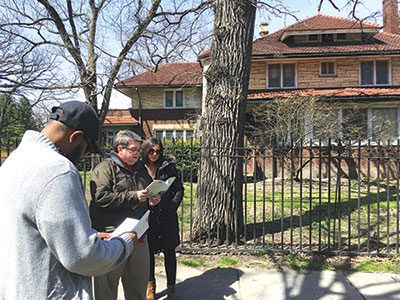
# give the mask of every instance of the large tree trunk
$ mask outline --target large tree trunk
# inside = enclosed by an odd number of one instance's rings
[[[216,0],[215,7],[214,33],[210,55],[210,64],[205,74],[207,82],[205,104],[202,119],[202,141],[202,155],[199,174],[198,198],[194,223],[194,229],[195,239],[201,240],[210,238],[214,243],[235,242],[242,234],[244,229],[243,220],[242,197],[243,169],[243,146],[246,104],[250,69],[252,42],[256,7],[256,0]]]

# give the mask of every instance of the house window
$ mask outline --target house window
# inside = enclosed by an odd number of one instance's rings
[[[312,34],[308,35],[308,41],[311,42],[317,42],[318,40],[318,35],[316,34]]]
[[[372,108],[372,118],[371,122],[372,128],[372,137],[375,141],[380,140],[386,141],[390,139],[391,141],[398,139],[398,113],[397,108]]]
[[[324,43],[328,43],[333,42],[333,34],[323,34],[322,37],[322,42]]]
[[[184,107],[183,91],[167,91],[165,92],[164,103],[164,107],[167,108],[177,108]]]
[[[106,137],[106,143],[110,145],[113,145],[115,136],[116,136],[117,131],[115,131],[107,130]]]
[[[339,41],[346,41],[347,39],[347,34],[345,33],[338,33],[336,36],[336,40]]]
[[[367,109],[343,109],[341,119],[341,125],[343,137],[345,139],[368,139],[368,113]]]
[[[389,84],[389,61],[385,60],[380,61],[362,61],[360,64],[360,81],[361,85],[385,85]]]
[[[155,135],[159,140],[170,139],[185,140],[190,139],[194,137],[194,131],[192,130],[157,130],[155,131]]]
[[[336,66],[335,62],[321,62],[320,69],[320,75],[323,76],[331,76],[336,75]]]
[[[269,65],[268,66],[268,87],[271,88],[284,88],[295,87],[295,64],[271,64]]]

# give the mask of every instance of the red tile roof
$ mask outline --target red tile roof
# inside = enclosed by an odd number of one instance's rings
[[[126,124],[135,125],[139,122],[134,118],[132,117],[128,109],[109,109],[107,113],[104,123],[106,125],[119,125]]]
[[[256,100],[270,100],[275,98],[292,97],[298,96],[301,97],[336,97],[338,98],[355,97],[371,96],[382,97],[389,96],[387,97],[396,96],[400,97],[400,87],[387,87],[381,88],[377,87],[365,88],[360,88],[354,87],[352,88],[343,88],[321,89],[306,89],[284,90],[250,90],[247,98],[249,101]]]
[[[282,30],[287,32],[294,31],[311,31],[330,30],[334,30],[349,29],[347,30],[356,29],[379,29],[383,27],[379,25],[371,23],[363,22],[357,21],[359,20],[354,20],[318,14],[289,26]]]
[[[335,44],[324,45],[320,43],[301,45],[281,41],[282,34],[288,34],[295,31],[338,31],[342,30],[344,32],[358,29],[378,31],[381,26],[376,24],[368,23],[363,23],[353,20],[323,15],[316,15],[287,27],[276,32],[258,39],[253,44],[252,52],[253,58],[260,57],[279,58],[292,57],[327,56],[373,54],[382,54],[382,50],[388,54],[393,53],[400,54],[400,35],[383,32],[378,32],[373,35],[373,39],[367,43],[363,42],[343,42]],[[202,58],[210,54],[210,49],[201,53],[198,57]]]
[[[150,86],[182,86],[189,85],[189,86],[202,84],[202,68],[199,62],[178,62],[176,63],[170,63],[159,66],[156,72],[148,71],[138,75],[122,81],[115,84],[116,88],[121,88],[127,86],[135,86],[139,87]]]

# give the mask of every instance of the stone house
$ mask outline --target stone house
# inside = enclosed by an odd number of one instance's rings
[[[132,107],[131,111],[132,115],[138,122],[138,132],[144,137],[155,136],[161,139],[166,138],[186,139],[192,137],[195,132],[195,125],[197,118],[201,113],[202,89],[202,68],[198,62],[179,62],[175,63],[170,63],[158,66],[157,70],[153,72],[149,71],[127,79],[115,84],[115,88],[132,99]]]
[[[248,102],[249,111],[252,106],[278,98],[287,97],[315,97],[335,103],[356,103],[358,112],[347,110],[346,105],[336,108],[334,118],[338,125],[338,137],[346,139],[346,122],[355,123],[362,129],[365,138],[377,138],[376,130],[383,121],[392,125],[385,128],[385,136],[393,140],[400,136],[400,42],[397,0],[383,0],[383,25],[318,14],[270,34],[266,24],[262,24],[259,38],[253,43]],[[201,99],[205,97],[206,80],[202,77],[202,73],[208,66],[208,51],[199,55],[199,63],[171,63],[160,66],[155,72],[146,72],[117,83],[114,87],[131,98],[133,115],[141,127],[142,135],[164,137],[188,137],[193,135],[196,116],[201,113]],[[308,138],[319,138],[315,128],[310,128]],[[309,126],[315,126],[310,119]]]

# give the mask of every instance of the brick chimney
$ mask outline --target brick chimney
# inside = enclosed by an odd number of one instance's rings
[[[399,34],[399,20],[398,1],[396,0],[383,0],[383,16],[384,32],[396,34]]]

